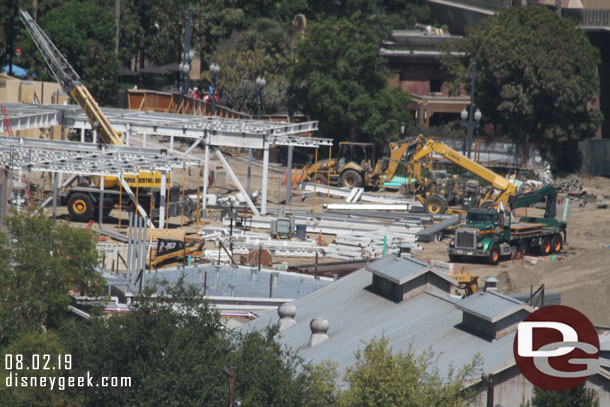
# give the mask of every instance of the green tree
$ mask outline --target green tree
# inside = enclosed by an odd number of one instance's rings
[[[287,95],[288,81],[284,75],[285,70],[290,63],[290,43],[287,27],[273,20],[266,18],[262,18],[253,22],[251,28],[234,33],[226,40],[221,42],[214,58],[218,61],[221,68],[220,85],[229,104],[233,109],[256,114],[258,106],[258,93],[255,83],[256,77],[264,77],[267,83],[264,89],[263,104],[263,112],[272,113],[279,111],[287,111]]]
[[[9,219],[9,228],[10,240],[3,239],[0,250],[0,262],[2,269],[0,273],[0,344],[5,344],[20,331],[38,331],[43,327],[56,326],[62,319],[71,300],[70,291],[75,291],[83,295],[91,294],[98,295],[104,280],[94,268],[97,264],[98,255],[95,243],[90,232],[79,229],[73,229],[66,224],[58,223],[54,228],[52,222],[40,209],[20,214],[13,214]]]
[[[534,387],[534,395],[531,401],[531,407],[595,407],[599,406],[599,402],[591,389],[585,389],[584,384],[582,384],[574,388],[564,391],[549,391]],[[530,404],[528,401],[528,407]]]
[[[445,407],[457,407],[463,405],[468,395],[463,386],[464,381],[472,378],[478,364],[477,360],[456,372],[450,372],[448,378],[443,379],[435,369],[433,356],[430,352],[417,357],[411,353],[393,353],[385,337],[367,344],[364,350],[358,351],[356,364],[347,370],[346,379],[351,387],[339,396],[338,405],[348,407],[400,406],[411,407],[428,407],[432,406]]]
[[[39,20],[39,25],[75,70],[99,104],[103,105],[114,104],[116,100],[117,84],[117,73],[120,65],[114,53],[115,43],[115,33],[114,16],[99,6],[93,0],[81,2],[67,2],[47,11]],[[44,60],[27,34],[23,29],[21,37],[23,46],[24,59],[30,67],[38,74],[39,78],[47,80],[55,80],[47,70]]]
[[[461,47],[467,56],[459,61],[448,59],[447,65],[458,80],[458,87],[470,88],[471,62],[476,57],[476,84],[475,101],[484,113],[484,120],[497,126],[500,131],[511,136],[517,142],[527,142],[548,143],[554,146],[569,140],[577,140],[594,134],[601,122],[600,110],[589,108],[599,93],[598,67],[600,60],[597,50],[591,45],[583,31],[579,30],[570,20],[561,18],[544,7],[517,7],[506,9],[495,15],[485,19],[475,27],[467,27],[467,35]]]
[[[292,91],[294,108],[320,121],[320,129],[323,135],[343,139],[370,141],[384,143],[399,133],[401,122],[409,126],[412,121],[406,109],[409,96],[398,88],[388,88],[387,81],[389,71],[386,65],[386,60],[378,55],[378,48],[382,39],[388,35],[389,31],[383,23],[373,18],[364,18],[357,13],[351,20],[330,18],[318,23],[310,23],[307,28],[307,37],[297,45],[297,55],[298,61],[288,72]]]

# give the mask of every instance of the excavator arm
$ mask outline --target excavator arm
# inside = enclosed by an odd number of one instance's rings
[[[494,201],[508,204],[508,198],[516,193],[517,186],[513,184],[507,179],[490,170],[474,161],[469,159],[441,142],[437,142],[433,140],[428,140],[418,152],[412,157],[412,162],[419,161],[433,153],[437,154],[486,181],[490,183],[493,187],[502,193]]]
[[[552,185],[546,185],[531,192],[511,196],[508,202],[512,210],[513,209],[524,207],[528,207],[541,201],[546,197],[546,204],[544,218],[555,218],[556,212],[557,191]]]
[[[96,102],[87,89],[80,81],[79,76],[26,10],[20,9],[19,14],[20,18],[35,44],[39,50],[53,75],[64,91],[73,97],[85,113],[93,129],[97,131],[104,143],[116,145],[123,145],[120,134],[113,130],[108,120]]]

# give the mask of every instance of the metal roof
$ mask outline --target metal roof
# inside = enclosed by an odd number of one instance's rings
[[[272,291],[272,298],[278,298],[295,299],[311,293],[317,289],[328,285],[334,280],[323,276],[316,280],[314,276],[290,272],[262,269],[257,272],[257,268],[241,266],[216,266],[209,263],[195,266],[161,269],[143,274],[143,284],[153,286],[155,282],[165,280],[171,284],[176,283],[180,278],[184,278],[184,283],[199,288],[203,293],[204,287],[204,282],[207,282],[206,295],[211,296],[247,297],[270,298],[269,293],[270,281],[273,275],[275,280]],[[112,284],[126,293],[130,291],[127,286],[127,280],[123,279],[120,283],[116,281]]]
[[[495,291],[491,291],[483,292],[481,291],[465,298],[456,303],[456,307],[469,313],[491,322],[495,322],[522,309],[533,312],[533,309],[526,304],[516,299],[499,293]]]
[[[327,286],[293,302],[296,307],[296,325],[282,331],[278,337],[280,343],[299,352],[306,362],[319,363],[329,360],[337,364],[341,378],[347,368],[356,364],[355,352],[364,347],[366,342],[383,336],[387,338],[394,352],[421,354],[431,350],[436,357],[434,366],[442,377],[447,377],[452,366],[457,369],[471,362],[476,354],[480,354],[483,371],[488,373],[514,365],[513,346],[514,333],[493,341],[489,341],[458,327],[462,321],[462,311],[455,307],[454,300],[448,296],[444,297],[425,292],[399,303],[388,300],[366,289],[371,283],[371,274],[365,269],[361,269]],[[329,321],[328,340],[313,348],[307,346],[311,334],[309,323],[313,318],[324,318]],[[239,328],[241,330],[262,330],[269,325],[277,323],[279,319],[277,313],[269,313]]]
[[[427,272],[431,272],[457,286],[456,281],[446,276],[441,273],[437,273],[431,270],[428,264],[422,262],[410,257],[401,258],[394,255],[389,255],[374,261],[365,267],[369,271],[379,276],[389,280],[397,284],[401,285]]]

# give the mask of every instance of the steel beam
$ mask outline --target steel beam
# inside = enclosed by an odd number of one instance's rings
[[[247,194],[247,192],[241,184],[239,180],[226,160],[220,151],[216,148],[214,148],[214,152],[223,164],[225,169],[233,181],[233,182],[244,196],[247,203],[250,208],[255,215],[260,215],[258,210],[250,198]],[[263,177],[263,182],[265,186],[267,172],[264,172]],[[263,196],[262,207],[266,207],[265,195]]]

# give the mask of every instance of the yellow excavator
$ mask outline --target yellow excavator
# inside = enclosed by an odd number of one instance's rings
[[[73,97],[85,113],[93,129],[99,136],[102,143],[122,146],[121,134],[115,131],[109,121],[87,89],[80,81],[79,76],[27,11],[20,9],[19,16],[35,44],[41,53],[52,74],[65,91]],[[82,184],[76,187],[70,188],[67,192],[60,195],[60,200],[68,205],[68,209],[71,219],[75,221],[87,221],[93,217],[100,205],[99,198],[100,177],[92,177],[91,185]],[[150,208],[151,198],[154,202],[154,197],[150,192],[150,188],[159,188],[161,183],[161,173],[144,171],[135,176],[129,176],[123,177],[130,188],[144,188],[138,198],[140,205],[146,208]],[[119,186],[120,182],[117,177],[104,176],[104,193],[103,212],[106,216],[113,207],[119,203]]]
[[[427,213],[445,213],[449,205],[458,204],[464,204],[466,200],[471,200],[471,206],[485,206],[491,203],[495,204],[502,203],[505,207],[510,197],[516,193],[517,186],[505,178],[454,150],[443,143],[430,139],[424,142],[423,136],[418,136],[418,148],[407,164],[407,177],[412,178],[416,181],[409,184],[408,188],[415,198],[422,203]],[[423,176],[423,169],[431,169],[430,161],[424,162],[423,160],[430,157],[433,153],[437,154],[487,182],[494,188],[488,189],[483,195],[478,192],[478,187],[462,183],[461,186],[453,179],[440,183],[432,177]]]
[[[404,159],[409,153],[413,154],[417,148],[418,139],[408,139],[389,143],[389,155],[376,160],[375,145],[371,143],[343,142],[339,143],[339,151],[334,159],[320,161],[302,169],[302,180],[311,182],[316,176],[318,182],[325,184],[330,180],[331,185],[338,185],[349,188],[362,187],[377,188],[382,187],[384,183],[392,179],[400,165],[406,165],[408,159]]]

